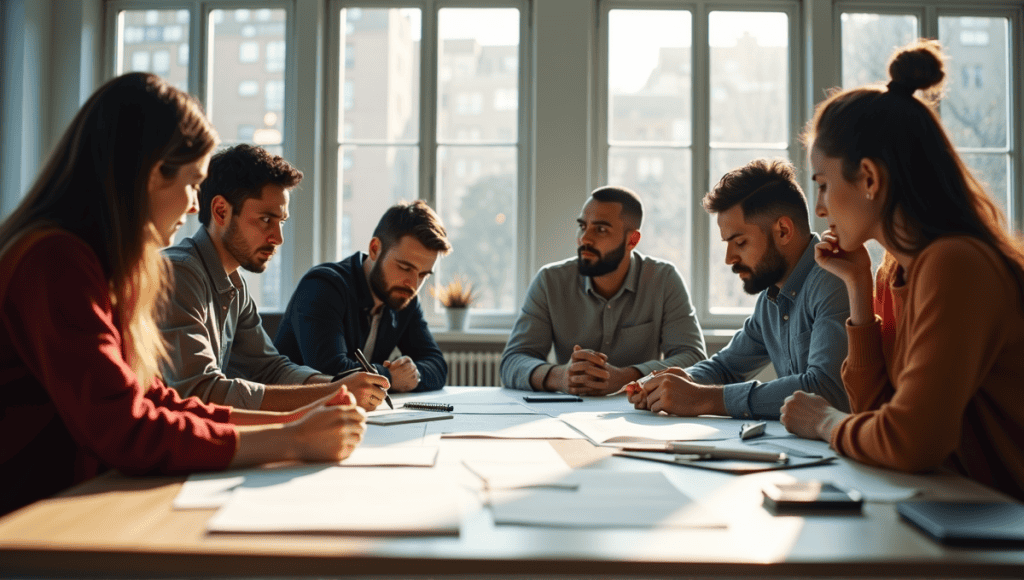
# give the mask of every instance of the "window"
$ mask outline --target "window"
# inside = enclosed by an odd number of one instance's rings
[[[249,97],[257,95],[259,92],[259,82],[254,80],[243,80],[238,83],[238,97]]]
[[[285,60],[285,41],[273,41],[266,44],[266,72],[280,72],[284,70]]]
[[[158,50],[153,53],[152,67],[152,71],[165,77],[170,70],[170,53],[166,50]]]
[[[607,106],[602,131],[607,149],[601,183],[627,186],[639,194],[648,209],[642,228],[641,252],[673,262],[688,283],[696,309],[704,326],[735,325],[751,311],[755,297],[748,296],[724,259],[724,247],[717,226],[700,205],[702,196],[725,172],[756,157],[790,157],[795,146],[792,115],[794,87],[790,70],[793,54],[790,44],[796,4],[776,1],[779,11],[732,11],[714,9],[717,3],[659,3],[645,10],[635,2],[605,2],[601,13],[607,23],[605,79]],[[694,37],[708,38],[706,46],[694,46]],[[708,65],[694,67],[705,58]]]
[[[946,85],[947,93],[941,101],[939,109],[942,120],[961,156],[977,178],[983,182],[994,199],[1011,215],[1013,208],[1009,201],[1014,150],[1009,131],[1011,77],[1009,67],[1011,51],[1010,18],[999,13],[961,6],[952,15],[940,10],[922,21],[918,15],[922,13],[911,4],[906,6],[907,14],[881,14],[857,10],[856,5],[846,8],[841,15],[842,29],[842,61],[844,85],[888,78],[885,65],[894,48],[923,35],[938,38],[949,58],[948,69],[952,75]],[[954,72],[960,68],[959,83]],[[875,249],[874,256],[881,255],[881,249]]]
[[[189,37],[189,11],[175,10],[125,10],[117,13],[115,24],[116,33],[120,40],[119,49],[114,56],[116,72],[142,71],[155,73],[165,78],[175,86],[188,90],[188,44],[181,44]],[[170,57],[171,53],[177,56],[173,65]]]
[[[266,101],[265,108],[267,111],[280,112],[284,111],[285,91],[284,80],[271,80],[266,83],[265,88],[265,97]],[[274,120],[278,117],[274,115]]]
[[[150,52],[140,50],[131,54],[131,71],[151,71],[150,56]]]
[[[259,55],[260,51],[258,42],[247,41],[239,44],[239,63],[254,63],[259,61]]]
[[[237,0],[194,2],[191,9],[151,9],[153,1],[115,0],[110,3],[114,34],[113,52],[114,74],[135,70],[147,70],[165,77],[173,84],[198,95],[218,132],[224,148],[242,142],[258,143],[274,154],[283,154],[286,115],[285,86],[286,27],[288,12],[283,1],[269,8],[262,2],[252,2],[252,9],[241,6]],[[291,268],[289,252],[285,249],[269,265],[267,271],[259,275],[242,272],[250,291],[261,308],[284,309],[282,289],[283,271]],[[195,44],[190,36],[190,25],[195,19],[207,19],[207,34]],[[178,237],[194,233],[199,225],[193,216]],[[199,81],[204,71],[198,90],[188,84]],[[240,68],[238,62],[254,65]],[[261,55],[260,45],[268,48]]]
[[[366,248],[379,217],[387,207],[401,200],[425,199],[440,213],[455,250],[438,264],[435,280],[445,281],[458,273],[470,277],[479,293],[478,304],[483,313],[474,320],[501,320],[508,325],[519,306],[515,291],[517,256],[517,223],[520,175],[520,33],[523,14],[518,2],[501,1],[490,7],[444,8],[430,0],[420,8],[379,8],[340,1],[337,28],[340,69],[336,131],[338,146],[337,189],[346,193],[337,205],[338,223],[349,223],[353,231],[337,234],[339,257]],[[425,292],[422,299],[429,314],[437,307]],[[432,46],[434,54],[421,54],[420,46]],[[421,124],[421,114],[435,120],[428,126]],[[422,87],[436,87],[436,94],[421,93]]]

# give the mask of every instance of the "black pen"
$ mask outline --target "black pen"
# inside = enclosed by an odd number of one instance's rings
[[[370,365],[365,356],[359,348],[355,348],[355,355],[365,372],[379,375],[371,365]],[[390,408],[395,409],[389,395],[385,390],[385,401]]]

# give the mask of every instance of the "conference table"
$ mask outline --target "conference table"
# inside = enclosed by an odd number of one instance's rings
[[[1024,548],[956,548],[940,545],[901,519],[894,506],[897,499],[1010,500],[983,486],[951,473],[905,474],[858,465],[842,457],[824,465],[742,474],[729,473],[618,456],[615,448],[584,436],[532,439],[522,426],[476,437],[451,432],[401,444],[437,446],[435,467],[395,467],[387,488],[352,490],[322,500],[343,505],[372,505],[413,498],[426,504],[434,499],[408,475],[438,471],[459,488],[460,515],[455,533],[406,535],[338,530],[259,533],[209,531],[218,508],[176,509],[173,504],[186,483],[186,477],[128,477],[111,472],[0,518],[0,577],[157,577],[242,576],[246,577],[361,576],[413,578],[458,575],[469,577],[815,577],[1024,577]],[[538,444],[558,457],[572,475],[617,474],[627,478],[642,475],[666,479],[686,500],[679,505],[703,525],[599,526],[510,524],[496,521],[498,512],[481,482],[474,480],[468,459],[511,462],[511,470],[530,471],[530,464],[515,465],[525,451],[540,456]],[[772,515],[762,504],[762,490],[769,482],[824,480],[867,490],[861,514]],[[579,403],[548,403],[523,407],[538,415],[506,415],[492,422],[508,425],[563,418],[588,416],[651,428],[652,414],[633,410],[622,395]],[[396,406],[412,401],[442,401],[454,405],[454,419],[419,424],[424,428],[458,424],[460,407],[522,404],[522,391],[490,387],[447,387],[438,393],[393,395]],[[643,499],[652,490],[628,486],[579,512],[580,520],[613,507],[642,513],[650,507]],[[760,444],[827,445],[793,438],[776,422],[770,422]],[[386,436],[390,427],[369,425],[366,449],[397,444]],[[250,474],[283,473],[311,466],[284,465],[253,470]],[[716,424],[738,432],[742,421],[718,418]],[[474,427],[489,421],[485,413],[469,419]],[[688,423],[689,419],[661,417],[662,422]]]

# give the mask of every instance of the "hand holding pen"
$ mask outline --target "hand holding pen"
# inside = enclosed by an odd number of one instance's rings
[[[365,372],[372,374],[379,375],[373,367],[369,363],[365,356],[360,349],[356,348],[355,351],[355,356]],[[384,400],[391,409],[395,409],[392,401],[386,391],[385,392]]]

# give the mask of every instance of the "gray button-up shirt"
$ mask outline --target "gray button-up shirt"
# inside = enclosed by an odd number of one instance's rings
[[[690,367],[687,371],[699,384],[724,384],[725,405],[730,415],[737,418],[760,417],[778,419],[783,400],[795,391],[801,390],[822,396],[838,409],[848,413],[849,403],[839,372],[847,353],[845,322],[849,316],[849,301],[845,286],[840,279],[819,267],[814,260],[814,247],[821,239],[814,233],[810,243],[781,289],[773,285],[759,295],[754,311],[727,346],[707,360]],[[748,380],[771,362],[779,378],[766,382]]]
[[[553,344],[555,357],[559,364],[568,363],[575,344],[607,354],[609,363],[621,367],[632,366],[643,374],[672,366],[685,367],[707,357],[703,336],[685,284],[673,264],[633,252],[628,273],[622,286],[614,296],[606,300],[593,287],[591,277],[579,275],[576,257],[551,264],[541,269],[533,280],[502,357],[501,375],[504,386],[532,391],[530,376],[540,365],[553,366],[546,361]]]
[[[225,272],[216,249],[205,227],[201,227],[197,233],[164,251],[173,268],[175,286],[161,328],[169,347],[170,365],[165,369],[164,382],[184,396],[195,396],[204,401],[257,410],[261,406],[266,384],[294,385],[303,383],[318,371],[295,364],[279,353],[264,330],[255,304],[237,271],[228,276]]]

